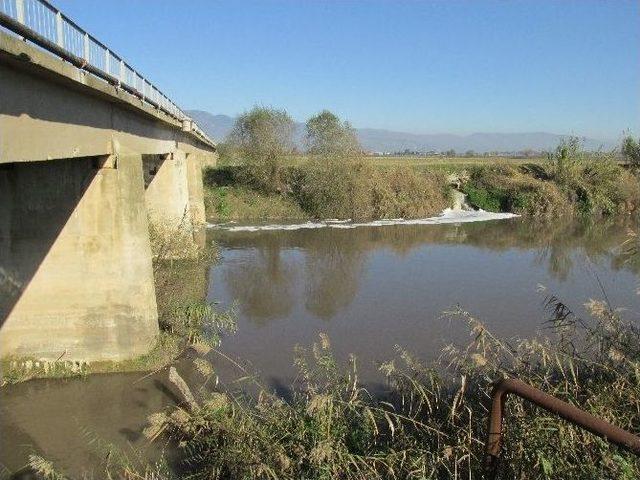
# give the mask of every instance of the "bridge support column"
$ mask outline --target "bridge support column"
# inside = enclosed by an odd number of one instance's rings
[[[158,333],[157,313],[142,171],[142,158],[138,155],[118,157],[96,157],[0,165],[0,322],[0,356],[24,356],[53,360],[123,360],[148,351]]]
[[[145,184],[145,199],[149,218],[154,255],[161,250],[165,256],[173,258],[188,258],[194,255],[197,247],[202,246],[204,225],[206,220],[204,208],[201,163],[196,156],[188,155],[179,149],[170,155],[144,155]]]
[[[187,181],[190,212],[193,224],[198,229],[203,228],[206,223],[206,218],[204,202],[203,173],[202,175],[203,165],[203,157],[195,154],[189,154],[187,157]]]

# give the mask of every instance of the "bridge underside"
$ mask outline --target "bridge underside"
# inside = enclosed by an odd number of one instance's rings
[[[149,225],[187,230],[194,240],[204,223],[201,165],[215,162],[214,146],[182,130],[181,123],[135,98],[18,39],[0,33],[0,355],[52,360],[120,360],[144,353],[153,345],[158,329]]]

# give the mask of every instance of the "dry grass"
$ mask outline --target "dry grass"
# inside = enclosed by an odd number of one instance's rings
[[[373,168],[364,160],[359,159],[347,160],[342,159],[336,160],[318,158],[296,169],[292,184],[292,194],[304,211],[314,218],[368,219],[391,218],[413,218],[430,216],[439,213],[450,204],[449,191],[444,175],[433,173],[420,173],[408,167],[395,167],[383,170]]]
[[[263,387],[252,403],[231,394],[213,393],[200,400],[197,408],[153,416],[154,432],[163,431],[184,448],[186,473],[194,478],[211,479],[243,478],[314,479],[448,479],[483,478],[483,449],[491,380],[506,376],[517,377],[626,429],[637,430],[640,423],[640,330],[603,302],[591,301],[587,305],[594,317],[592,321],[581,321],[560,300],[549,296],[547,303],[556,339],[505,340],[494,337],[483,324],[461,309],[449,314],[468,324],[473,341],[463,348],[447,347],[437,365],[426,365],[398,347],[398,357],[379,366],[390,390],[386,396],[374,398],[358,384],[357,360],[352,357],[347,371],[338,367],[331,352],[330,341],[324,334],[310,350],[299,350],[296,361],[299,371],[292,400],[286,402]],[[507,404],[508,425],[500,478],[539,479],[636,479],[640,474],[639,459],[514,397]]]

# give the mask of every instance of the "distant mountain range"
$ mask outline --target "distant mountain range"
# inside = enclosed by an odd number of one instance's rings
[[[555,148],[565,135],[542,132],[508,133],[476,133],[468,135],[440,134],[416,134],[379,129],[362,128],[356,130],[360,142],[365,150],[373,152],[395,152],[408,150],[421,152],[455,150],[460,153],[470,150],[480,153],[493,151],[504,152],[513,152],[527,150],[545,151]],[[219,114],[215,115],[205,111],[195,110],[189,110],[185,113],[190,115],[206,133],[216,141],[223,141],[230,132],[235,121],[234,117]],[[584,137],[584,146],[586,150],[610,149],[616,146],[609,142]],[[304,136],[304,123],[296,122],[295,127],[295,140],[301,147]]]

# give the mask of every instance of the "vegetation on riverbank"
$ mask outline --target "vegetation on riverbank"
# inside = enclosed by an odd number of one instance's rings
[[[285,218],[339,218],[343,219],[410,218],[434,215],[450,205],[450,190],[443,172],[420,172],[404,165],[381,169],[376,168],[362,158],[353,128],[325,110],[307,121],[307,144],[311,155],[306,161],[292,165],[286,158],[291,148],[291,119],[282,111],[257,107],[239,117],[228,144],[223,149],[223,161],[241,164],[212,171],[205,175],[209,214],[216,220],[242,219],[247,220]]]
[[[227,185],[219,186],[215,184],[209,184],[205,189],[205,206],[209,217],[219,222],[229,221],[248,220],[260,221],[286,219],[306,219],[310,216],[290,197],[276,194],[267,195],[247,187],[239,185]]]
[[[558,216],[564,214],[612,214],[633,211],[640,207],[640,184],[636,175],[620,165],[610,153],[592,154],[588,155],[582,150],[578,139],[571,138],[557,147],[555,151],[550,153],[546,162],[538,165],[528,165],[518,168],[502,165],[478,167],[470,170],[469,180],[462,187],[471,205],[490,211],[509,211],[525,215],[542,216]]]
[[[145,433],[154,440],[167,434],[183,451],[185,473],[194,478],[369,479],[410,478],[483,478],[484,444],[492,379],[516,377],[632,432],[640,423],[640,381],[637,373],[640,368],[640,329],[605,302],[590,300],[587,305],[594,318],[586,320],[577,317],[569,307],[551,295],[546,300],[555,339],[505,340],[494,337],[481,322],[459,309],[449,315],[467,323],[474,341],[462,348],[448,347],[437,364],[426,365],[399,347],[396,359],[379,366],[386,383],[384,392],[375,397],[358,383],[357,359],[351,357],[348,368],[340,367],[332,354],[329,340],[324,334],[310,350],[300,349],[296,361],[300,373],[287,401],[261,386],[253,400],[227,392],[200,393],[195,403],[152,415]],[[499,478],[562,479],[639,478],[640,462],[636,457],[517,398],[509,398],[506,409],[507,426]],[[162,469],[152,472],[162,478],[172,476]],[[256,382],[255,377],[249,375],[247,381]]]
[[[421,159],[417,161],[363,157],[351,126],[325,110],[307,121],[307,156],[292,155],[291,120],[284,111],[256,107],[240,117],[228,142],[221,149],[221,167],[209,171],[205,177],[208,212],[213,221],[320,218],[359,219],[416,218],[436,215],[451,204],[451,190],[447,174],[455,173],[472,206],[490,211],[506,211],[530,216],[551,217],[574,214],[603,215],[632,211],[640,207],[640,184],[636,175],[637,142],[630,138],[624,140],[621,152],[627,160],[628,168],[621,166],[618,152],[584,152],[577,138],[568,138],[544,159],[502,159],[498,160],[458,159],[454,161]]]

